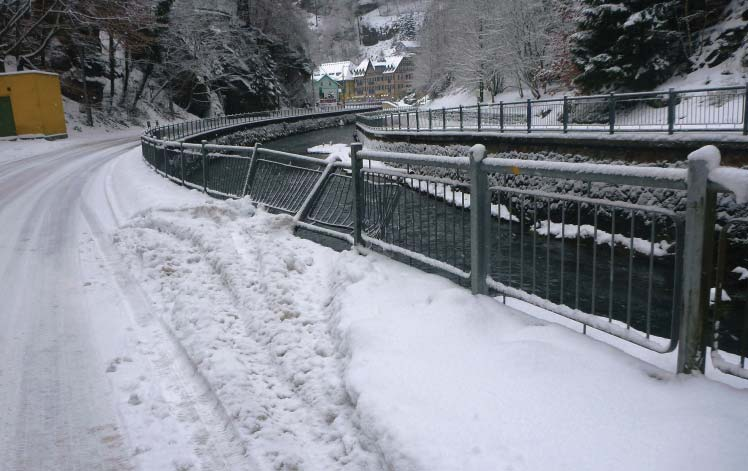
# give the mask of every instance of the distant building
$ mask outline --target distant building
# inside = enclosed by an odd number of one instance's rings
[[[354,93],[354,78],[352,73],[353,63],[348,61],[321,64],[314,72],[313,77],[313,81],[317,99],[324,99],[329,100],[334,98],[337,101],[345,101],[353,97]]]
[[[355,96],[360,97],[388,98],[398,101],[413,91],[413,73],[414,65],[410,56],[400,56],[390,56],[375,60],[366,59],[359,64],[353,71],[355,86]]]
[[[420,51],[420,45],[418,41],[412,40],[402,40],[394,43],[393,47],[398,55],[402,55],[415,54]]]
[[[317,91],[317,99],[321,101],[334,101],[336,102],[341,101],[342,90],[337,82],[327,75],[323,75],[319,80],[315,81],[315,88]]]

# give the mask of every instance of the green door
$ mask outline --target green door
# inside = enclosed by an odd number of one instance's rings
[[[16,131],[12,108],[11,99],[7,96],[0,96],[0,137],[12,136],[16,136]]]

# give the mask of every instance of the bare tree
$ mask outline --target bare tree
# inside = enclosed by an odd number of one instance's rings
[[[62,10],[60,1],[36,2],[29,0],[8,0],[0,2],[0,72],[5,72],[5,58],[10,55],[15,55],[17,67],[32,66],[32,59],[43,54],[50,41],[59,28]]]
[[[561,17],[555,13],[554,3],[567,0],[466,0],[459,2],[450,2],[446,0],[435,0],[428,10],[425,22],[420,34],[421,50],[417,59],[417,78],[420,88],[433,92],[453,80],[455,85],[477,92],[478,101],[484,99],[484,90],[488,91],[492,98],[513,83],[521,95],[526,87],[535,97],[539,97],[545,85],[554,75],[551,67],[559,50],[552,44],[562,23]]]

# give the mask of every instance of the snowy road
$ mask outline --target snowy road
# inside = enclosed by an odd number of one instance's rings
[[[134,211],[147,197],[125,192],[118,201],[110,190],[112,172],[125,153],[139,143],[133,134],[55,142],[0,143],[0,274],[0,461],[3,471],[172,469],[200,463],[204,469],[248,469],[238,461],[244,450],[232,441],[208,388],[194,374],[194,370],[165,331],[148,314],[148,301],[135,290],[121,290],[128,277],[119,276],[107,251],[109,233],[117,224],[124,207]],[[132,392],[142,382],[148,383],[151,391],[147,399]]]
[[[79,241],[88,231],[81,223],[81,189],[92,174],[110,159],[134,144],[131,137],[70,147],[61,151],[57,146],[39,154],[0,163],[0,225],[3,235],[0,245],[0,265],[2,269],[0,329],[0,403],[2,407],[0,426],[5,439],[0,446],[0,461],[11,470],[54,469],[128,469],[128,457],[116,409],[112,407],[110,388],[98,361],[96,332],[92,332],[91,318],[96,316],[96,309],[85,301],[86,283],[79,258]]]

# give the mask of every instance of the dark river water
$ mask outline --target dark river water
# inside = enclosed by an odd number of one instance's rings
[[[658,337],[669,337],[673,314],[674,280],[678,275],[674,256],[651,257],[618,246],[612,249],[609,245],[593,244],[589,239],[578,242],[574,239],[563,240],[541,236],[531,230],[533,219],[543,220],[542,207],[537,214],[525,213],[526,224],[493,221],[491,230],[492,254],[491,276],[506,285],[523,290],[554,302],[623,322],[629,321],[631,327]],[[378,236],[387,242],[431,257],[469,272],[469,211],[443,202],[424,193],[407,188],[401,189],[387,217],[377,216]],[[321,144],[354,142],[355,125],[346,125],[291,136],[263,143],[264,147],[293,153],[325,158],[324,154],[308,154],[307,149]],[[745,286],[727,286],[734,301],[723,314],[721,348],[739,353],[744,328],[743,313],[746,305]],[[303,236],[340,250],[349,248],[346,243],[308,231],[301,231]],[[403,257],[394,257],[428,271],[436,270]],[[572,211],[565,223],[576,222]]]
[[[355,125],[345,125],[341,126],[293,135],[264,143],[263,146],[276,150],[305,155],[312,155],[307,152],[307,149],[321,144],[338,143],[342,143],[349,144],[354,141]],[[318,154],[314,156],[326,157],[327,156]]]

